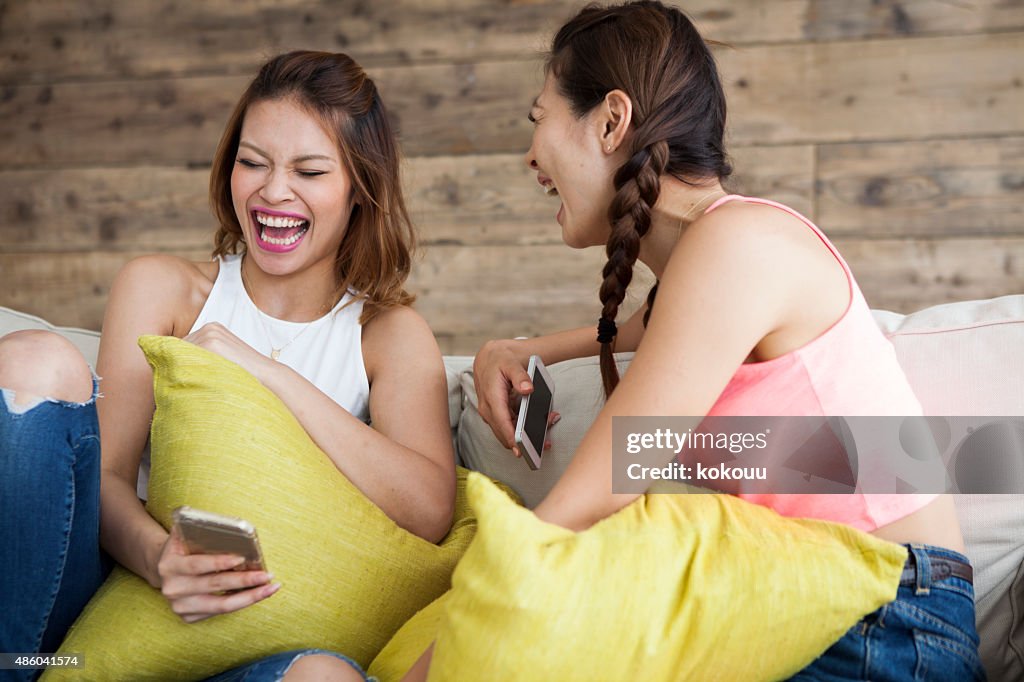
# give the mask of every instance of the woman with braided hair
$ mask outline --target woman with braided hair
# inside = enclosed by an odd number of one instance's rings
[[[771,201],[729,194],[721,185],[732,171],[723,146],[726,105],[715,63],[707,44],[683,13],[658,2],[635,2],[604,8],[588,5],[558,31],[546,63],[546,81],[528,116],[536,127],[526,160],[541,186],[562,200],[556,218],[570,247],[604,246],[608,257],[600,290],[601,313],[597,329],[588,327],[527,340],[496,340],[484,344],[473,365],[481,413],[505,447],[514,448],[509,393],[532,391],[524,366],[532,353],[549,363],[600,353],[606,402],[559,481],[534,511],[542,520],[583,530],[632,502],[638,495],[612,493],[612,417],[656,415],[725,416],[921,415],[921,408],[843,259],[818,227],[792,209]],[[935,495],[753,495],[745,497],[785,515],[816,518],[847,524],[910,548],[905,578],[881,628],[879,612],[868,615],[796,679],[911,679],[926,655],[930,679],[981,679],[970,570],[951,497]],[[617,315],[638,259],[658,278],[643,309],[624,322]],[[915,649],[915,633],[938,631],[957,645],[935,650]],[[629,371],[619,377],[612,351],[636,351]],[[920,576],[945,576],[921,588]]]

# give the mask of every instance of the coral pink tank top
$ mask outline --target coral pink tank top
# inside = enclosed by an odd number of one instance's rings
[[[801,347],[771,360],[741,365],[709,412],[709,416],[913,416],[922,414],[922,408],[897,361],[894,348],[881,332],[846,262],[817,226],[793,209],[772,201],[729,194],[714,203],[704,212],[709,213],[725,203],[736,200],[775,207],[799,219],[813,231],[841,265],[846,275],[850,292],[850,301],[842,316],[819,336]],[[869,532],[906,516],[931,502],[938,495],[853,493],[849,494],[740,494],[743,499],[769,507],[786,516],[815,518],[842,523]]]

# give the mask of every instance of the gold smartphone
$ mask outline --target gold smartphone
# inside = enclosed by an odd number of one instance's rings
[[[263,557],[255,528],[249,522],[238,518],[182,506],[173,511],[174,524],[189,554],[228,554],[242,556],[246,561],[233,570],[266,570]]]

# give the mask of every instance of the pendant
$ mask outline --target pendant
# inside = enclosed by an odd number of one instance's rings
[[[272,351],[270,356],[272,360],[278,360],[279,357],[281,352],[281,349],[276,349],[272,348]]]

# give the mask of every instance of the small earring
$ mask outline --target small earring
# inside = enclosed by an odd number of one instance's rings
[[[611,152],[612,150],[612,146],[610,145],[606,148],[608,152]]]

